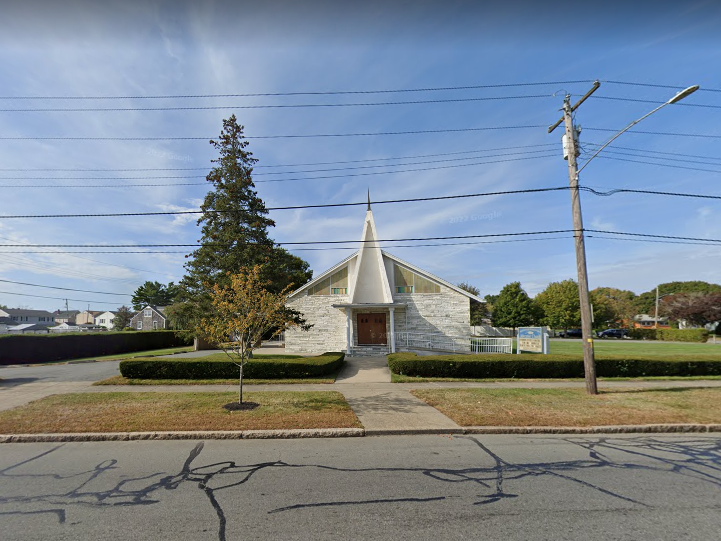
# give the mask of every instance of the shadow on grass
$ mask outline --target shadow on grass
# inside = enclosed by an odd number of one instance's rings
[[[718,389],[718,387],[680,387],[674,388],[658,387],[656,388],[647,388],[607,389],[599,390],[599,394],[612,394],[635,393],[663,392],[666,393],[681,393],[706,389]]]
[[[222,407],[229,411],[249,411],[258,408],[261,404],[254,402],[241,402],[243,403],[235,402],[230,403],[226,404]]]

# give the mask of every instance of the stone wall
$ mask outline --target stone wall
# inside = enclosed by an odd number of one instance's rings
[[[451,336],[468,336],[470,329],[470,299],[463,295],[451,289],[441,285],[441,292],[437,294],[411,294],[393,293],[394,302],[406,304],[405,314],[402,310],[396,312],[396,332],[444,334]]]
[[[331,351],[346,351],[346,315],[344,309],[332,308],[332,304],[349,303],[349,295],[307,295],[303,293],[289,300],[288,306],[302,313],[308,323],[314,325],[310,331],[305,332],[296,327],[287,330],[285,334],[285,350],[289,353],[321,353]]]

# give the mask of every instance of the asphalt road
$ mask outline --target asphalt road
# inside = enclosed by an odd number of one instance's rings
[[[120,361],[103,361],[89,363],[36,365],[13,367],[0,367],[0,378],[7,383],[15,381],[19,383],[38,382],[69,382],[96,381],[108,378],[119,374],[118,366]]]
[[[0,536],[4,540],[210,540],[255,539],[292,540],[388,539],[619,540],[718,540],[721,525],[721,437],[705,435],[648,435],[587,437],[567,436],[418,436],[309,440],[174,441],[59,444],[8,444],[0,446]]]

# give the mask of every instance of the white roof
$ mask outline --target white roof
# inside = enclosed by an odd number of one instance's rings
[[[383,258],[387,258],[437,283],[478,302],[484,302],[482,299],[432,274],[385,251],[380,249],[373,216],[369,205],[364,223],[360,249],[291,293],[288,298],[293,297],[327,277],[355,259],[355,267],[353,275],[349,277],[349,292],[351,296],[350,302],[356,304],[379,303],[393,303],[392,294]]]

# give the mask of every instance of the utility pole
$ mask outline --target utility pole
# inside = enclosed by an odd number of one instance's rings
[[[588,283],[583,223],[580,202],[580,192],[578,186],[578,170],[577,157],[580,153],[577,147],[578,129],[573,125],[572,112],[599,87],[600,83],[596,81],[592,89],[583,96],[573,107],[570,103],[570,95],[565,96],[563,107],[563,118],[549,128],[549,134],[563,121],[565,125],[565,135],[563,139],[564,153],[568,163],[568,169],[571,197],[574,235],[582,329],[584,368],[586,389],[589,394],[598,394],[593,338],[593,325]]]
[[[658,328],[658,323],[659,301],[659,289],[657,285],[656,287],[656,293],[655,304],[654,329],[657,330]]]

